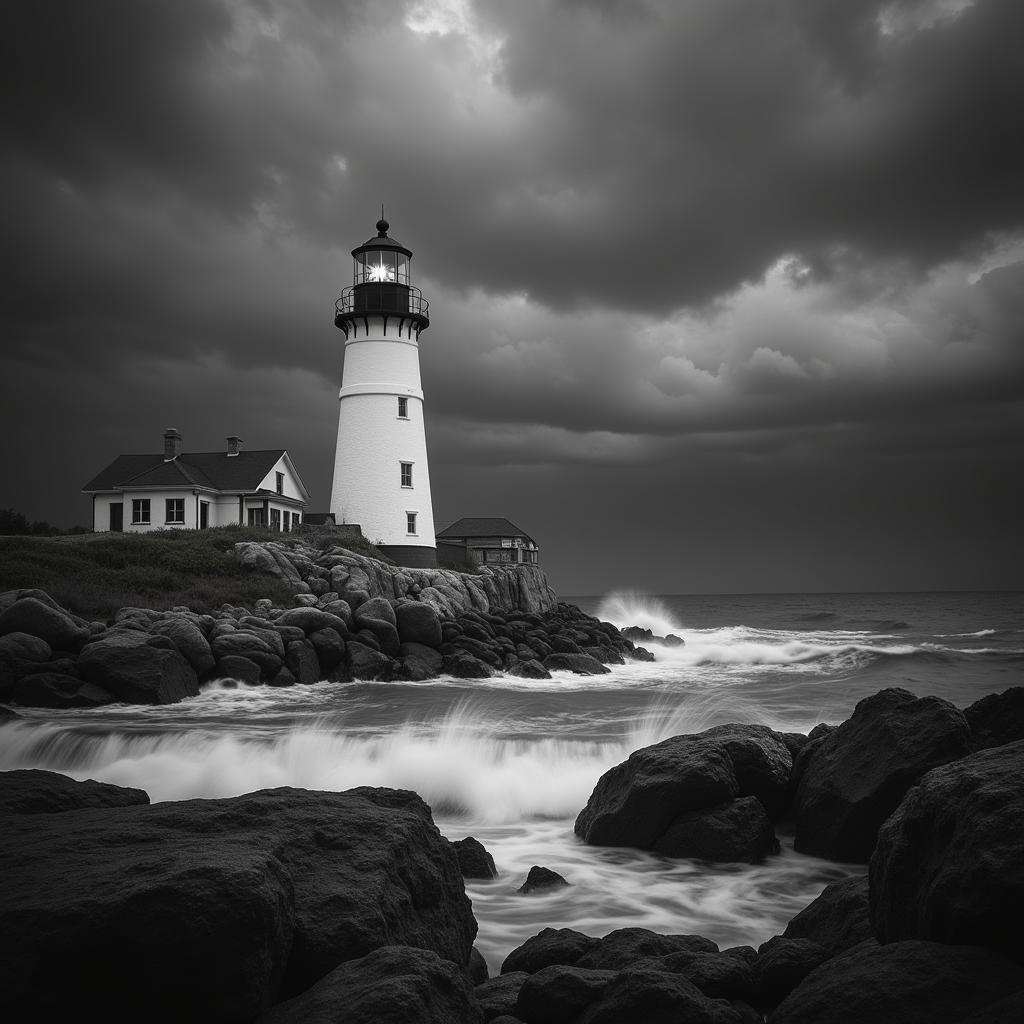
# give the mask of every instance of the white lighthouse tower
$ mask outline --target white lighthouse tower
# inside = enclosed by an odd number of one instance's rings
[[[345,335],[342,384],[339,397],[339,420],[330,510],[338,523],[360,524],[364,536],[399,564],[411,567],[436,567],[436,548],[424,424],[424,405],[419,364],[419,336],[429,326],[428,303],[410,282],[411,251],[388,235],[389,225],[383,218],[376,223],[377,235],[352,251],[355,276],[336,303],[335,324]]]

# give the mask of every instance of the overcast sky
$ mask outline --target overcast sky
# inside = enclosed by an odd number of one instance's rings
[[[179,428],[187,451],[219,450],[230,433],[252,448],[287,447],[313,497],[312,511],[329,506],[343,337],[333,326],[333,300],[352,279],[349,250],[373,234],[382,201],[432,311],[420,345],[437,528],[464,516],[507,516],[537,540],[553,585],[566,596],[631,587],[653,593],[1022,588],[1024,580],[1024,2],[1016,0],[432,0],[427,2],[295,0],[22,0],[4,5],[2,77],[3,335],[0,406],[6,460],[0,505],[65,526],[90,521],[81,486],[120,452],[160,451],[165,427]]]

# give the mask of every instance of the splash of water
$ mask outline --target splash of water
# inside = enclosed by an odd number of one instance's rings
[[[657,636],[665,636],[670,633],[678,634],[682,627],[675,620],[665,604],[656,598],[633,591],[614,591],[603,599],[596,613],[599,619],[610,622],[620,629],[633,626],[649,629]]]

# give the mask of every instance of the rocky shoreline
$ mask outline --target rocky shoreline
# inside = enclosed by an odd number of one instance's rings
[[[475,575],[443,570],[401,569],[336,546],[325,552],[298,542],[245,543],[234,546],[242,564],[287,582],[293,591],[293,607],[283,608],[261,599],[252,609],[225,604],[214,614],[201,615],[183,606],[164,611],[130,607],[119,609],[111,623],[87,622],[61,606],[42,590],[30,589],[0,593],[0,701],[28,707],[61,708],[89,707],[114,702],[163,705],[197,695],[202,683],[226,678],[250,685],[311,685],[324,680],[424,680],[445,674],[461,678],[486,678],[495,672],[546,679],[554,669],[594,675],[627,658],[651,660],[652,655],[610,625],[557,600],[541,571],[533,566],[488,567]]]
[[[477,840],[446,841],[417,793],[366,787],[336,794],[277,788],[228,799],[150,803],[146,792],[39,771],[0,772],[0,988],[18,1019],[61,1020],[90,1009],[114,1020],[242,1022],[416,1022],[420,1024],[660,1024],[1009,1024],[1024,1017],[1024,692],[1016,687],[960,710],[945,700],[887,688],[860,702],[847,721],[796,735],[749,724],[725,725],[644,747],[600,777],[574,825],[580,841],[708,862],[757,863],[778,853],[781,833],[801,852],[866,868],[867,873],[831,885],[762,946],[722,949],[705,937],[626,928],[601,936],[545,927],[508,955],[495,978],[473,945],[477,927],[462,879],[495,877],[501,868]],[[170,703],[197,694],[201,683],[220,678],[256,685],[313,685],[325,679],[421,680],[444,674],[481,679],[495,671],[544,678],[554,669],[596,674],[628,658],[652,659],[635,641],[673,645],[680,639],[618,629],[557,601],[540,572],[531,566],[479,574],[403,570],[348,552],[273,543],[237,545],[240,560],[291,584],[293,607],[225,605],[214,615],[124,607],[110,623],[84,622],[37,589],[0,594],[0,701],[34,707],[89,707],[111,702]],[[518,892],[572,883],[538,864]]]
[[[670,739],[639,751],[601,777],[575,825],[581,840],[711,860],[759,860],[777,849],[776,826],[795,833],[797,849],[867,865],[867,874],[833,884],[762,946],[722,949],[706,938],[625,927],[601,937],[546,927],[509,954],[494,978],[473,946],[476,928],[463,877],[490,878],[501,869],[475,839],[449,843],[433,825],[430,810],[415,793],[366,787],[337,794],[278,788],[234,798],[149,804],[146,793],[39,771],[0,772],[0,986],[19,1019],[58,1020],[97,1006],[117,1020],[255,1022],[262,1024],[405,1021],[423,1024],[607,1024],[632,1021],[707,1024],[1011,1024],[1024,1014],[1024,950],[1019,927],[1024,900],[1024,690],[1016,687],[960,710],[945,701],[890,688],[861,701],[848,721],[802,736],[739,723]],[[564,884],[550,872],[534,868],[533,885]]]

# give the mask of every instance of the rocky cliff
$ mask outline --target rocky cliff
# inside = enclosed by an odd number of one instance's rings
[[[323,551],[302,542],[265,542],[235,544],[235,551],[244,566],[279,577],[293,587],[297,595],[305,595],[310,599],[299,603],[322,604],[325,596],[333,593],[354,609],[370,598],[381,597],[389,601],[408,599],[421,601],[431,606],[444,619],[457,617],[466,612],[517,611],[543,613],[554,609],[558,599],[541,569],[532,565],[482,567],[478,575],[442,569],[413,569],[394,566],[347,550],[339,546]]]

